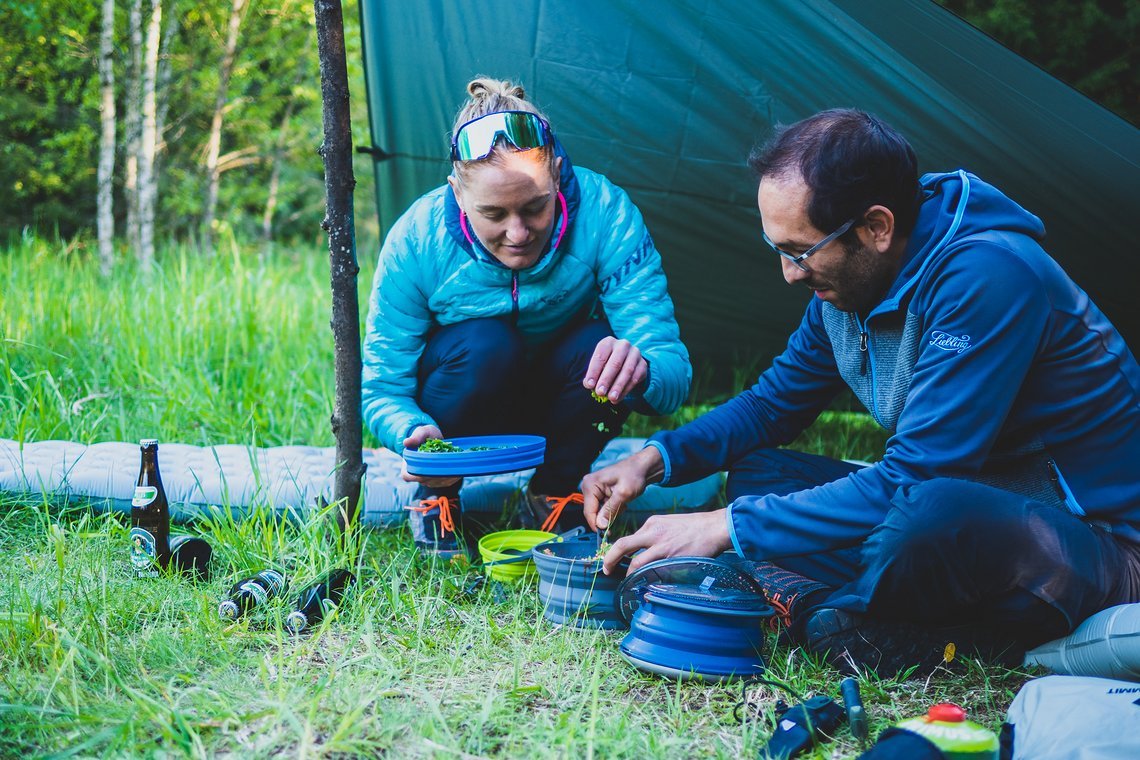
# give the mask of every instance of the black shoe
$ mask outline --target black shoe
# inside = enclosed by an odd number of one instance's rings
[[[981,626],[965,625],[938,627],[871,619],[865,616],[832,608],[821,608],[811,614],[806,622],[805,633],[808,651],[823,656],[828,663],[846,673],[856,674],[862,671],[873,671],[885,679],[900,675],[925,676],[941,666],[951,670],[961,669],[960,655],[966,654],[1007,666],[1016,666],[1020,661],[1020,651],[1010,639]]]
[[[466,547],[456,534],[462,532],[462,511],[458,496],[436,496],[420,500],[418,504],[407,507],[410,511],[410,518],[414,542],[421,555],[426,558],[436,558],[449,561],[461,557],[467,558]]]
[[[528,487],[523,494],[520,506],[520,520],[525,529],[557,533],[562,533],[573,528],[586,525],[584,514],[584,499],[581,493],[572,493],[564,497],[550,496],[533,492]]]
[[[829,587],[821,582],[806,577],[780,567],[770,562],[757,562],[746,560],[738,560],[733,563],[740,569],[752,576],[761,587],[769,604],[776,613],[771,619],[771,627],[777,631],[782,624],[792,638],[797,640],[801,638],[803,628],[802,611],[807,610],[810,603],[805,604],[811,595],[817,595],[813,598],[822,600],[822,596],[816,593],[830,591]]]

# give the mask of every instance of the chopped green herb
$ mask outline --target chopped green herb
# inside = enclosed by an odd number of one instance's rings
[[[442,453],[457,452],[462,449],[449,442],[441,439],[429,438],[419,446],[418,451],[429,453]]]
[[[505,447],[479,446],[473,446],[465,448],[461,448],[456,446],[450,442],[439,439],[430,438],[426,440],[418,449],[419,452],[430,453],[461,453],[493,450]]]

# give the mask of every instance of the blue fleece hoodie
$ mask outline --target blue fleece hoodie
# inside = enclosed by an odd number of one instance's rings
[[[556,220],[552,245],[531,268],[515,272],[504,266],[461,229],[458,205],[448,184],[422,195],[394,224],[382,247],[372,289],[363,350],[362,407],[364,422],[386,448],[400,451],[403,440],[415,426],[435,423],[416,403],[417,369],[431,328],[477,318],[502,317],[513,321],[530,346],[542,345],[568,323],[596,314],[606,317],[616,337],[630,340],[648,361],[651,373],[638,398],[660,415],[670,413],[687,398],[692,374],[688,353],[681,339],[659,254],[639,212],[626,193],[599,173],[573,166],[560,145],[555,148],[562,161],[560,188],[566,204]]]
[[[778,558],[859,545],[883,519],[897,488],[941,476],[976,480],[1058,505],[1131,541],[1140,542],[1140,368],[1123,339],[1091,300],[1038,244],[1044,236],[1043,223],[993,187],[964,171],[922,177],[924,200],[899,273],[884,299],[863,319],[813,298],[786,349],[751,389],[687,426],[654,436],[650,443],[661,450],[666,462],[666,483],[682,483],[730,465],[751,449],[789,444],[847,384],[890,435],[882,461],[833,483],[784,496],[741,497],[728,507],[729,531],[736,549],[750,558]]]

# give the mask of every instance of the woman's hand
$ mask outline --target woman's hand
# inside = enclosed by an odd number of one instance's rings
[[[648,363],[642,356],[640,350],[627,340],[607,336],[598,343],[590,360],[582,385],[600,396],[604,396],[613,404],[619,403],[648,376]]]
[[[432,489],[442,489],[459,482],[462,478],[456,477],[432,477],[411,475],[407,469],[406,460],[402,465],[401,477],[407,482],[419,482]],[[415,428],[403,442],[403,446],[408,449],[416,449],[430,438],[442,439],[443,435],[439,428],[433,425],[422,425]]]

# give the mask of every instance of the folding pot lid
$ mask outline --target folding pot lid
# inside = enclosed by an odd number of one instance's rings
[[[544,463],[545,437],[530,435],[492,435],[444,439],[445,443],[455,447],[458,451],[432,452],[404,449],[403,456],[411,475],[447,477],[492,475],[533,468]]]
[[[644,600],[688,610],[718,614],[738,614],[770,616],[773,612],[762,593],[717,587],[714,582],[706,585],[652,583],[645,588]]]
[[[704,557],[672,557],[652,562],[629,574],[619,587],[615,595],[615,602],[622,617],[628,624],[637,609],[641,606],[642,594],[650,584],[684,585],[762,594],[762,590],[757,582],[745,572],[720,559]]]

